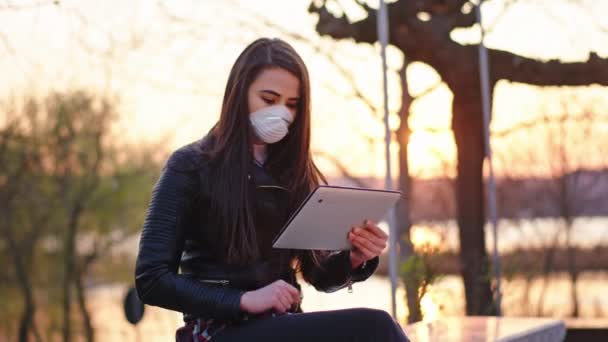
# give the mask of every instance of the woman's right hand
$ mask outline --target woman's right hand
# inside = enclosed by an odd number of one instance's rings
[[[270,284],[257,290],[244,293],[241,298],[240,308],[244,311],[251,314],[259,314],[267,311],[273,309],[278,313],[282,314],[286,312],[295,304],[299,303],[301,299],[299,291],[293,286],[282,280],[278,280]]]

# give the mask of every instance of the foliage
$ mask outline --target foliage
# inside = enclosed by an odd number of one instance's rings
[[[413,288],[418,289],[416,306],[419,308],[422,299],[427,292],[430,286],[442,278],[442,274],[438,272],[438,261],[440,260],[438,256],[439,248],[429,245],[425,245],[418,249],[408,258],[401,264],[400,271],[401,278],[407,288]]]
[[[29,98],[19,103],[14,99],[4,103],[4,121],[0,126],[0,216],[4,217],[0,225],[0,260],[5,266],[0,274],[0,301],[11,304],[0,311],[0,321],[4,322],[0,334],[0,340],[18,335],[20,341],[32,334],[41,340],[50,339],[62,329],[68,328],[67,335],[82,330],[69,324],[66,320],[84,323],[88,320],[84,303],[78,303],[81,315],[75,315],[78,295],[91,282],[103,282],[112,272],[103,272],[101,276],[96,275],[97,265],[106,263],[116,245],[122,242],[139,230],[153,183],[159,170],[158,153],[150,147],[132,146],[122,143],[112,130],[118,117],[116,102],[82,91],[53,93],[42,99]]]

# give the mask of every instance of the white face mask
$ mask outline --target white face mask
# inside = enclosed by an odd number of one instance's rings
[[[285,105],[274,105],[273,106],[265,107],[250,114],[250,121],[256,136],[266,143],[271,144],[275,143],[283,139],[287,134],[289,125],[294,121],[294,116]]]

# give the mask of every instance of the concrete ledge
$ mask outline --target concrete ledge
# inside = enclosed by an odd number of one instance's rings
[[[564,322],[558,319],[480,316],[472,317],[448,317],[432,322],[420,322],[404,326],[404,330],[412,342],[429,342],[433,341],[458,342],[484,342],[488,341],[507,342],[543,342],[564,341],[566,330]]]

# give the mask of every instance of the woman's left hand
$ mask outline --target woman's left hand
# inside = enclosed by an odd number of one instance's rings
[[[380,255],[387,245],[388,235],[383,230],[378,227],[376,223],[366,219],[363,226],[356,226],[352,228],[347,237],[354,247],[351,251],[350,255],[352,269],[356,268],[366,261],[374,258]]]

